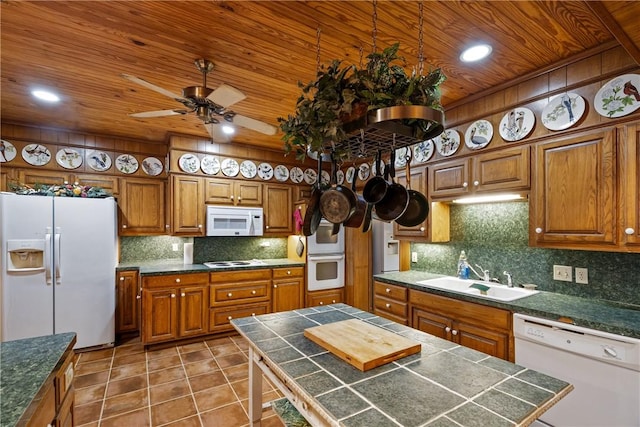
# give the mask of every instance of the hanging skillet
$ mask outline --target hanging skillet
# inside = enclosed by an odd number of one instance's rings
[[[404,213],[394,221],[398,224],[405,227],[414,227],[420,224],[427,218],[429,211],[429,204],[427,198],[420,192],[411,189],[410,159],[407,156],[406,169],[406,184],[409,200],[407,207]]]
[[[331,188],[323,192],[320,198],[320,209],[323,217],[333,224],[340,224],[348,220],[355,211],[357,203],[355,195],[348,187],[337,184],[337,169],[336,160],[332,153],[332,165]]]
[[[363,222],[366,213],[367,207],[367,203],[362,196],[357,194],[356,185],[357,177],[358,173],[354,173],[351,189],[354,194],[356,198],[356,208],[353,214],[344,224],[345,227],[350,227],[357,228],[361,226]]]
[[[320,199],[322,191],[320,185],[322,166],[322,155],[318,154],[318,169],[317,178],[312,188],[312,192],[308,202],[303,224],[303,234],[306,236],[310,236],[316,233],[322,217],[319,207]]]
[[[395,220],[405,212],[409,201],[409,195],[405,187],[395,182],[394,183],[395,171],[395,149],[392,148],[388,167],[390,176],[390,183],[382,200],[375,205],[375,212],[377,217],[382,220],[387,222]]]

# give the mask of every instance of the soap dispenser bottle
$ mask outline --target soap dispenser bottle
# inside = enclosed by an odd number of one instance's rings
[[[457,273],[457,277],[461,279],[469,279],[469,274],[470,270],[469,265],[467,261],[466,255],[464,249],[460,254],[458,264]]]

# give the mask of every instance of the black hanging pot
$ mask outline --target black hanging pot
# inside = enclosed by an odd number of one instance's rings
[[[318,170],[316,182],[314,184],[311,195],[307,203],[307,206],[303,223],[303,234],[306,236],[310,236],[316,233],[322,217],[320,210],[320,199],[322,192],[320,184],[322,168],[322,155],[318,155]]]
[[[361,226],[365,217],[367,205],[367,203],[362,196],[358,195],[356,188],[357,173],[354,173],[351,189],[354,194],[356,198],[356,208],[353,214],[344,224],[345,227],[350,227],[357,228]]]
[[[337,169],[335,157],[332,162],[332,168],[331,187],[322,193],[320,200],[320,210],[323,217],[333,224],[341,224],[349,219],[355,211],[357,203],[356,197],[352,190],[345,186],[337,184]]]
[[[409,202],[409,195],[406,188],[399,184],[394,182],[395,172],[395,149],[392,149],[390,159],[389,165],[387,165],[386,170],[388,169],[391,180],[386,192],[382,200],[375,204],[375,213],[377,218],[387,222],[395,220],[405,212]]]
[[[362,194],[364,199],[367,203],[374,204],[379,203],[385,196],[388,186],[387,180],[380,175],[381,152],[378,151],[375,162],[375,175],[367,181],[363,189],[363,193]]]
[[[406,178],[407,190],[409,197],[409,201],[405,212],[395,220],[397,224],[406,227],[414,227],[425,221],[429,212],[429,204],[426,196],[419,192],[411,189],[410,161],[407,157],[406,170]]]

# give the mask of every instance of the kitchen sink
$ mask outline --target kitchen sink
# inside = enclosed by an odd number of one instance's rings
[[[210,268],[230,267],[255,266],[265,265],[264,261],[258,260],[251,260],[247,261],[221,261],[205,262],[204,265]]]
[[[501,301],[514,301],[537,293],[540,291],[514,287],[512,288],[502,285],[476,280],[466,280],[453,277],[442,277],[440,278],[418,281],[419,284],[429,287],[470,295],[482,298]]]

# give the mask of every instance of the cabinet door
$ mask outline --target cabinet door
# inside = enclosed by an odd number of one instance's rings
[[[451,337],[450,333],[452,329],[452,321],[450,318],[422,309],[414,307],[412,310],[412,320],[411,327],[438,337],[440,338],[449,340]]]
[[[25,169],[18,172],[18,182],[32,187],[37,184],[50,185],[61,185],[69,182],[71,177],[68,173],[64,172],[49,171],[34,169]]]
[[[194,236],[205,236],[204,213],[205,208],[204,203],[203,179],[196,177],[174,175],[172,178],[172,214],[171,229],[173,235]]]
[[[102,188],[114,195],[119,195],[119,179],[113,176],[92,174],[75,174],[73,178],[77,182],[82,185],[87,186],[93,186]]]
[[[176,339],[178,335],[178,327],[176,289],[172,289],[150,290],[144,289],[142,294],[143,298],[142,309],[143,307],[143,315],[142,340],[143,344],[148,344]]]
[[[205,203],[210,204],[229,205],[233,205],[235,201],[234,188],[234,180],[230,179],[225,179],[207,178],[205,181]]]
[[[612,249],[616,242],[615,227],[616,198],[614,191],[615,166],[614,147],[615,130],[596,132],[564,141],[540,144],[535,147],[535,178],[530,205],[530,244],[547,247],[574,248],[589,248]]]
[[[237,205],[248,206],[262,206],[263,198],[263,186],[261,183],[246,181],[235,181],[234,186],[235,200]]]
[[[619,165],[620,171],[619,175],[620,191],[620,225],[621,243],[627,250],[634,251],[640,251],[640,124],[629,125],[622,129],[619,138],[620,156]]]
[[[166,234],[165,199],[165,183],[159,180],[127,178],[123,180],[119,202],[119,234],[124,236],[139,235],[159,235]]]
[[[424,221],[413,227],[407,227],[397,224],[394,220],[394,234],[396,238],[407,237],[427,238],[429,229],[428,222],[433,215],[431,212]],[[411,170],[410,184],[410,188],[419,192],[426,196],[426,171],[424,167],[420,168],[415,168]],[[406,186],[407,180],[406,181],[406,175],[399,176],[397,180],[401,185]]]
[[[469,163],[469,159],[459,159],[440,163],[429,167],[429,197],[436,198],[466,195],[469,191],[469,184],[470,178]]]
[[[451,332],[454,341],[461,345],[465,346],[502,359],[508,360],[509,356],[509,334],[494,331],[464,322],[454,322]]]
[[[292,278],[290,279],[283,279],[273,280],[272,303],[272,311],[275,312],[287,311],[302,308],[303,306],[303,279],[299,278]]]
[[[473,189],[477,192],[491,191],[528,189],[530,186],[530,149],[528,146],[505,149],[495,152],[478,155],[472,158]]]
[[[285,185],[269,184],[264,186],[264,233],[267,235],[288,235],[293,233],[292,197],[293,193],[291,186]]]
[[[116,287],[117,291],[116,310],[116,334],[120,333],[137,331],[139,329],[140,301],[141,297],[138,282],[138,271],[123,271],[117,273],[117,280]]]
[[[208,298],[208,285],[204,286],[184,287],[179,289],[180,295],[179,301],[180,305],[179,310],[180,314],[179,329],[179,336],[184,337],[200,335],[208,332],[209,299]]]

